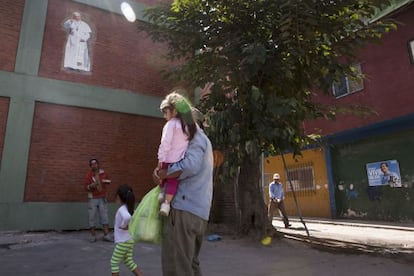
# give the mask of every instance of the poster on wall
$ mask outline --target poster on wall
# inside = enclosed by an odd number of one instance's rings
[[[370,163],[366,164],[367,173],[369,186],[375,186],[388,185],[391,187],[401,187],[401,178],[400,173],[399,164],[397,160],[385,160],[387,161],[382,161]]]
[[[67,19],[63,24],[63,26],[67,34],[67,39],[65,47],[64,62],[64,68],[80,72],[80,71],[89,72],[91,67],[89,55],[88,42],[91,36],[92,31],[90,27],[86,22],[82,20],[81,13],[76,11],[72,13],[71,18]]]

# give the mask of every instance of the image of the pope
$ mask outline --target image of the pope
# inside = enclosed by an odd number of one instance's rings
[[[85,22],[81,20],[81,14],[78,12],[73,12],[71,18],[67,20],[63,23],[63,26],[68,35],[66,44],[65,48],[64,63],[64,68],[73,70],[78,71],[84,71],[89,72],[91,67],[90,63],[90,59],[88,47],[88,40],[90,39],[92,31],[89,25]]]

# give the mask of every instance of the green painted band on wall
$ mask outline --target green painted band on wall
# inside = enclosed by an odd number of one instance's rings
[[[23,201],[27,169],[27,163],[29,152],[32,125],[32,121],[34,109],[34,102],[17,97],[10,98],[10,104],[7,122],[7,130],[5,134],[3,153],[0,174],[0,202],[21,202]]]
[[[36,1],[25,1],[25,4],[20,33],[18,49],[16,57],[15,72],[32,75],[38,75],[42,46],[47,12],[48,0],[38,0]]]
[[[112,89],[92,86],[79,83],[55,80],[0,71],[0,96],[11,97],[9,98],[18,97],[29,100],[64,105],[103,110],[160,118],[163,118],[159,110],[159,104],[161,100],[159,97],[137,94],[126,90]],[[27,116],[26,120],[31,124],[31,118]]]
[[[72,202],[68,203],[56,202],[44,203],[46,202],[31,202],[27,203],[0,203],[0,231],[19,230],[29,231],[44,230],[75,230],[88,229],[89,227],[88,223],[87,202]],[[119,205],[112,203],[108,204],[109,225],[112,229],[116,211],[119,207]],[[101,226],[98,221],[95,227],[100,228]]]

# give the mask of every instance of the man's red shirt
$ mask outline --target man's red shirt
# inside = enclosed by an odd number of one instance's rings
[[[84,189],[89,192],[92,193],[92,198],[99,198],[106,197],[107,189],[107,185],[111,183],[111,181],[108,176],[103,169],[99,169],[99,176],[102,188],[101,192],[95,187],[91,187],[89,190],[88,187],[91,184],[96,183],[95,178],[95,172],[91,171],[88,172],[85,178],[84,185]]]

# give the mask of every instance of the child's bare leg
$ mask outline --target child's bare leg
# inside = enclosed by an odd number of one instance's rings
[[[134,274],[134,275],[139,276],[143,276],[142,272],[140,271],[138,267],[136,269],[132,271]]]
[[[171,203],[172,199],[173,199],[174,195],[170,194],[166,194],[165,196],[165,200],[167,203]]]
[[[119,273],[112,273],[112,276],[119,276]]]

